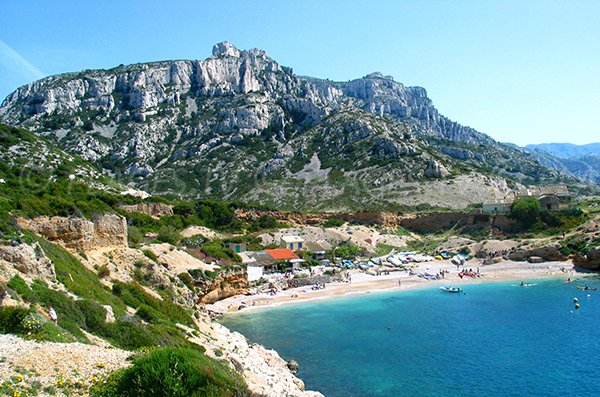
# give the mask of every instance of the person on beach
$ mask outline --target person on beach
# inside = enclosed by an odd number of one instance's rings
[[[57,323],[57,314],[53,307],[51,306],[49,306],[49,308],[48,315],[51,321],[56,325]]]

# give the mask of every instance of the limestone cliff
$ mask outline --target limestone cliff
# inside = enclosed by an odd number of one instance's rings
[[[159,218],[162,216],[173,215],[173,206],[168,204],[160,203],[141,203],[133,205],[122,205],[121,208],[128,212],[139,212],[154,217]]]
[[[83,218],[49,217],[44,216],[31,219],[19,218],[18,220],[19,226],[36,232],[50,241],[60,243],[66,247],[76,251],[88,251],[100,248],[127,248],[127,228],[126,219],[120,215],[112,214],[105,214],[97,217],[92,221]]]
[[[52,76],[23,86],[7,97],[0,107],[0,118],[48,137],[70,152],[92,161],[131,185],[155,193],[172,193],[180,196],[221,198],[259,202],[286,209],[349,210],[388,208],[397,205],[429,204],[455,208],[504,196],[505,177],[520,182],[528,177],[543,182],[564,178],[558,172],[550,171],[518,150],[495,142],[488,136],[449,120],[439,113],[423,88],[406,86],[378,73],[347,82],[338,82],[296,75],[291,68],[282,66],[259,49],[240,50],[227,42],[216,44],[209,59],[155,62]],[[480,194],[464,193],[479,187]]]
[[[242,295],[248,292],[249,286],[247,275],[245,271],[244,272],[224,273],[219,274],[215,279],[200,286],[202,292],[199,297],[199,301],[203,303],[208,304],[236,295]]]

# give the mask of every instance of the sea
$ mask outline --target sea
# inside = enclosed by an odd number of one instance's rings
[[[226,316],[221,320],[222,324],[245,335],[248,339],[275,350],[286,360],[295,359],[299,364],[299,376],[305,383],[307,390],[317,390],[329,397],[372,396],[600,396],[600,279],[584,278],[567,285],[564,280],[552,279],[520,282],[490,283],[463,286],[464,293],[445,293],[437,287],[416,290],[377,292],[248,311]],[[576,285],[599,289],[584,291],[577,289]]]

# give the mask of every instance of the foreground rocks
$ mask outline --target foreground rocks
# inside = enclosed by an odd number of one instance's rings
[[[321,393],[313,391],[305,391],[303,381],[293,375],[286,361],[280,357],[276,351],[267,349],[260,345],[251,343],[241,334],[234,332],[219,324],[204,320],[201,335],[196,341],[207,348],[207,353],[213,357],[227,360],[245,379],[251,392],[254,397],[323,397]]]
[[[113,370],[131,365],[126,359],[133,353],[115,348],[110,349],[78,343],[55,343],[47,342],[41,343],[22,339],[14,335],[0,334],[0,379],[7,380],[14,376],[24,378],[19,382],[21,387],[31,385],[38,381],[41,385],[41,389],[48,388],[55,390],[57,395],[81,395],[80,392],[88,388],[94,382],[109,374]],[[43,392],[41,395],[50,395]]]

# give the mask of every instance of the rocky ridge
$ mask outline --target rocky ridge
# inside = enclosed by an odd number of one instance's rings
[[[525,181],[554,181],[565,176],[546,169],[525,154],[494,141],[490,137],[451,121],[438,113],[423,88],[405,86],[378,72],[349,82],[337,82],[295,75],[291,68],[280,65],[260,49],[241,51],[225,41],[214,46],[212,56],[205,60],[155,62],[52,76],[22,87],[7,97],[0,108],[0,117],[9,123],[26,127],[53,140],[70,152],[92,161],[123,180],[151,192],[171,193],[194,197],[214,197],[234,200],[255,201],[283,208],[311,208],[335,210],[374,208],[427,203],[432,198],[414,186],[422,186],[424,191],[440,191],[439,181],[450,182],[457,178],[487,180],[489,186],[505,186],[507,177],[513,184]],[[464,202],[442,197],[435,206],[461,206],[475,201],[467,195]],[[506,194],[502,190],[490,189],[483,194],[485,200]],[[454,197],[457,189],[447,196]]]

